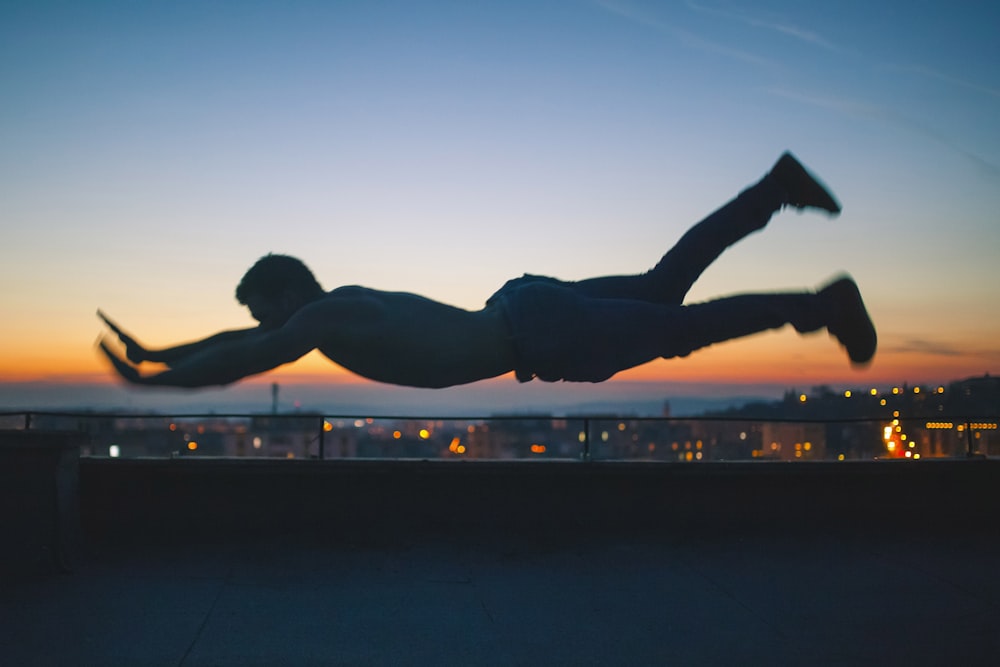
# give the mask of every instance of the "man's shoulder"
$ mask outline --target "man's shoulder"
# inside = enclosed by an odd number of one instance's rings
[[[361,312],[383,306],[390,294],[383,291],[357,285],[339,286],[329,291],[323,296],[312,301],[299,310],[299,314],[303,314],[305,319],[328,318],[340,317],[346,314],[356,315]]]
[[[345,318],[356,317],[359,313],[369,310],[380,301],[377,297],[379,291],[359,286],[353,285],[338,287],[327,292],[322,296],[311,301],[300,307],[283,328],[292,331],[307,331],[314,333],[333,327],[339,327]]]
[[[335,305],[339,304],[343,305],[362,302],[384,302],[392,293],[381,290],[366,287],[358,285],[347,285],[338,287],[329,291],[322,297],[313,302],[314,305],[323,304]]]
[[[342,297],[363,296],[378,292],[378,290],[358,285],[349,285],[345,286],[341,286],[331,290],[326,293],[326,297]]]

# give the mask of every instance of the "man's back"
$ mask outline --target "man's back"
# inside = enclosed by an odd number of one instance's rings
[[[308,329],[317,338],[319,351],[336,363],[362,376],[379,381],[409,386],[437,388],[467,383],[504,374],[513,369],[514,355],[501,309],[491,307],[478,311],[468,311],[406,292],[388,292],[357,286],[346,286],[335,289],[302,309],[288,324]]]

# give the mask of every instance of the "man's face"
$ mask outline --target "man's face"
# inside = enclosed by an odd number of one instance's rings
[[[252,317],[260,323],[262,329],[277,329],[285,324],[298,308],[298,304],[291,294],[286,293],[278,297],[268,297],[257,295],[245,297],[245,304],[250,311]]]

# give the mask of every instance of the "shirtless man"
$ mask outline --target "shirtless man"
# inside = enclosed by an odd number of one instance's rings
[[[824,328],[845,347],[852,364],[865,365],[875,356],[876,332],[853,280],[845,276],[816,291],[746,294],[682,306],[685,295],[698,277],[728,246],[765,226],[773,214],[786,206],[838,214],[841,208],[831,194],[790,154],[785,152],[765,177],[690,229],[653,269],[639,275],[599,277],[572,283],[530,274],[507,282],[478,312],[460,309],[413,294],[347,286],[325,292],[303,262],[289,256],[265,255],[246,273],[236,291],[237,300],[248,308],[259,327],[220,333],[199,341],[158,350],[146,349],[98,310],[99,316],[124,345],[124,358],[103,339],[99,347],[124,379],[135,384],[186,387],[224,385],[289,363],[316,349],[341,366],[370,380],[401,385],[438,388],[469,383],[514,371],[518,380],[601,382],[620,371],[660,358],[685,356],[698,348],[790,324],[802,334]],[[168,369],[152,373],[140,373],[142,362],[162,362]]]

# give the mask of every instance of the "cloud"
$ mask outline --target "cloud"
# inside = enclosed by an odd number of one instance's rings
[[[801,103],[837,112],[846,115],[858,118],[885,120],[890,116],[885,109],[877,105],[858,101],[843,97],[819,95],[794,91],[778,87],[770,87],[765,91],[773,95]]]
[[[905,341],[886,350],[886,352],[901,353],[911,353],[926,354],[934,356],[956,357],[968,355],[968,351],[960,350],[951,345],[931,340],[914,338]]]
[[[844,53],[845,51],[817,33],[786,22],[773,19],[769,20],[732,11],[705,6],[688,0],[685,4],[692,10],[700,13],[719,17],[729,20],[739,22],[752,27],[773,31],[806,43],[837,53]]]
[[[889,70],[912,73],[929,78],[944,82],[950,85],[960,87],[996,98],[1000,98],[1000,89],[959,78],[939,71],[934,69],[918,65],[901,66],[897,65],[885,65],[884,67]]]
[[[662,33],[691,49],[726,57],[757,66],[775,68],[781,66],[777,62],[752,53],[710,40],[660,19],[627,0],[593,0],[596,5],[606,11]]]
[[[825,109],[856,118],[880,121],[919,136],[956,153],[968,161],[985,176],[992,179],[1000,178],[1000,166],[965,148],[947,136],[883,106],[841,97],[827,96],[804,93],[776,87],[765,89],[770,94],[801,103]]]
[[[653,17],[648,13],[642,10],[633,3],[623,0],[595,0],[594,4],[609,12],[638,23],[663,31],[672,31],[671,26]]]
[[[919,354],[940,357],[956,358],[960,357],[973,358],[1000,359],[1000,350],[996,349],[959,347],[944,342],[919,338],[910,338],[887,348],[883,351],[900,354]]]

